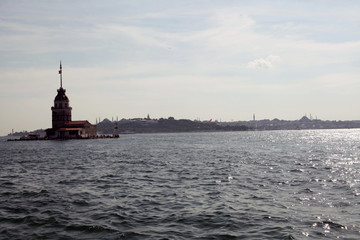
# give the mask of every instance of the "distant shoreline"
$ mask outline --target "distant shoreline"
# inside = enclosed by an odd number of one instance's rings
[[[123,135],[128,134],[157,133],[185,133],[192,132],[196,133],[207,132],[225,132],[248,131],[288,130],[313,130],[336,129],[353,129],[360,128],[360,120],[346,121],[326,121],[315,119],[310,119],[305,116],[298,120],[282,120],[276,119],[270,120],[266,119],[262,120],[226,122],[210,121],[200,121],[184,119],[177,120],[171,117],[166,119],[162,118],[158,119],[143,118],[129,119],[124,119],[117,121],[110,121],[109,119],[105,119],[97,124],[98,136],[106,137],[114,134],[114,129],[115,123],[118,127],[117,134]],[[26,136],[30,134],[37,134],[43,138],[45,134],[45,130],[41,129],[29,132],[25,131],[21,132],[16,132],[6,136],[17,137]]]

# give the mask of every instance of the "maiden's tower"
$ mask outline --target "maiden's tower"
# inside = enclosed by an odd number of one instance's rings
[[[57,94],[54,100],[54,104],[51,108],[52,114],[52,128],[46,129],[46,139],[76,139],[97,138],[97,127],[86,120],[76,121],[72,121],[72,117],[71,113],[72,109],[69,103],[69,99],[66,95],[66,91],[63,87],[62,80],[62,66],[60,61],[60,68],[59,72],[60,76],[60,87],[57,91]]]

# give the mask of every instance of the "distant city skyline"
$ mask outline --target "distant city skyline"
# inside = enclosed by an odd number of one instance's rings
[[[189,0],[179,1],[136,1],[95,0],[85,1],[16,1],[0,1],[0,136],[5,135],[13,131],[32,130],[51,127],[51,107],[60,84],[59,65],[62,61],[63,85],[70,100],[74,119],[96,122],[97,118],[144,118],[149,114],[151,118],[172,117],[177,119],[234,121],[272,119],[296,120],[305,115],[324,120],[360,120],[360,31],[360,1],[295,1],[221,1]]]

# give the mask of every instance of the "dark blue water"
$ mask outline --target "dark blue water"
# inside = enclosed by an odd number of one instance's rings
[[[285,131],[216,133],[122,135],[120,139],[8,142],[3,138],[0,142],[0,239],[337,239],[360,239],[360,129],[350,130]]]

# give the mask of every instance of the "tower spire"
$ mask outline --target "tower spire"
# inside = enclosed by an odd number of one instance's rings
[[[62,65],[60,60],[60,68],[59,72],[60,76],[60,88],[62,88]]]

